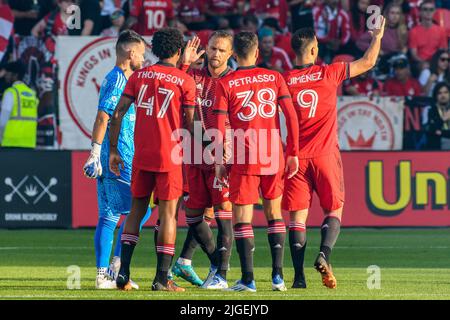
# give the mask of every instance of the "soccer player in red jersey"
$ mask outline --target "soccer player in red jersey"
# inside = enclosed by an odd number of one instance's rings
[[[314,65],[318,55],[318,42],[313,29],[306,28],[298,30],[293,36],[291,43],[296,55],[296,68],[283,74],[298,114],[300,132],[299,147],[300,168],[297,174],[291,179],[286,179],[282,205],[282,209],[290,211],[289,238],[292,258],[295,270],[295,276],[293,288],[306,288],[306,283],[303,270],[304,255],[306,246],[306,234],[305,225],[312,197],[312,192],[316,191],[325,215],[321,230],[321,239],[320,252],[314,264],[316,269],[320,272],[324,286],[331,288],[336,288],[336,280],[333,274],[330,263],[330,254],[339,234],[344,200],[344,190],[343,171],[337,137],[337,87],[345,80],[359,75],[368,71],[375,65],[380,49],[380,45],[384,30],[384,17],[379,17],[379,25],[372,30],[372,42],[364,56],[360,59],[350,63],[341,62],[323,66]]]
[[[132,27],[137,32],[142,35],[153,35],[155,31],[168,26],[168,24],[174,17],[174,10],[172,0],[161,0],[157,1],[149,0],[134,0],[130,2],[130,16],[127,22],[127,27]]]
[[[239,67],[236,71],[220,79],[216,85],[216,98],[213,111],[217,114],[216,126],[220,134],[216,137],[219,142],[225,133],[226,114],[232,128],[233,152],[231,170],[229,177],[230,200],[233,204],[233,214],[235,218],[234,234],[241,264],[242,278],[229,290],[238,291],[256,291],[253,273],[254,236],[252,227],[253,205],[259,201],[259,190],[262,195],[265,215],[268,221],[268,237],[272,258],[272,290],[286,291],[282,273],[284,246],[286,229],[281,213],[281,198],[283,190],[283,176],[286,172],[288,178],[292,177],[298,170],[298,125],[295,110],[286,83],[279,72],[255,67],[259,52],[257,35],[250,32],[241,32],[235,36],[233,48]],[[288,133],[286,171],[280,135],[279,106],[286,116]],[[221,149],[216,147],[216,175],[220,184],[228,183],[228,174],[221,157],[217,157],[217,151]]]
[[[181,159],[177,159],[177,150],[181,151],[180,140],[175,133],[183,126],[183,116],[188,128],[192,128],[195,103],[195,81],[184,72],[176,68],[176,64],[180,57],[183,44],[183,36],[177,29],[167,28],[155,32],[152,41],[152,52],[160,59],[157,63],[137,71],[130,77],[112,118],[110,137],[110,170],[117,174],[122,161],[117,151],[117,141],[123,117],[133,102],[137,109],[134,139],[135,151],[133,162],[131,185],[132,199],[131,212],[127,219],[122,236],[121,267],[116,282],[119,289],[130,290],[129,280],[130,272],[129,268],[133,251],[139,237],[139,224],[147,209],[152,192],[156,191],[159,201],[159,213],[160,225],[157,242],[157,272],[151,290],[178,291],[185,291],[168,280],[168,273],[175,250],[176,228],[176,210],[178,198],[182,195],[182,182]]]
[[[215,31],[210,37],[206,49],[207,65],[200,69],[190,69],[188,73],[194,78],[197,89],[197,100],[195,116],[198,125],[197,136],[192,138],[192,143],[190,164],[187,168],[187,177],[189,188],[189,193],[186,203],[186,217],[189,227],[194,230],[195,237],[210,259],[211,265],[210,272],[202,287],[208,289],[221,289],[228,288],[226,277],[231,251],[233,233],[232,226],[232,211],[228,188],[218,183],[215,174],[214,163],[207,164],[203,158],[204,150],[202,144],[209,144],[209,138],[203,136],[207,129],[215,128],[215,117],[213,113],[213,106],[216,84],[220,78],[232,72],[227,63],[232,54],[233,36],[224,31]],[[214,215],[218,226],[217,247],[213,239],[213,234],[207,223],[203,218],[205,209],[214,206]],[[172,270],[183,269],[182,261],[180,258],[174,266]],[[185,61],[190,64],[196,61]],[[226,121],[227,128],[230,122]]]

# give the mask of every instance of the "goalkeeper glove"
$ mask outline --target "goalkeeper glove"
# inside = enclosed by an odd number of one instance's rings
[[[101,145],[97,143],[93,142],[91,151],[90,155],[85,164],[83,168],[84,174],[87,177],[95,179],[96,178],[102,175],[102,168],[100,160]]]

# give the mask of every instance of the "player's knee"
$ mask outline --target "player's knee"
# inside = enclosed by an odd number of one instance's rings
[[[231,202],[227,201],[228,202],[224,202],[215,207],[215,211],[222,211],[231,212],[232,210],[232,206]]]

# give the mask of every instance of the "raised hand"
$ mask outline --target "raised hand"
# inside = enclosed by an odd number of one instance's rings
[[[195,36],[190,40],[188,41],[186,46],[181,60],[183,65],[184,64],[189,65],[195,62],[196,61],[204,54],[205,50],[201,50],[201,51],[197,53],[197,51],[200,45],[200,40],[201,39],[196,36]]]

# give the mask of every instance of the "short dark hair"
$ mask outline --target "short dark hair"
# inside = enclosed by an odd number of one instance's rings
[[[160,59],[165,59],[173,57],[178,51],[184,47],[184,43],[183,36],[179,30],[174,28],[163,28],[154,33],[152,40],[152,53]]]
[[[130,43],[146,43],[143,37],[134,31],[132,30],[123,30],[119,35],[118,39],[116,43],[116,52],[122,54],[125,52],[123,46]]]
[[[240,32],[234,37],[233,46],[234,53],[239,57],[242,58],[247,58],[248,56],[251,51],[258,47],[258,39],[257,35],[251,32],[242,31],[244,32]]]
[[[250,23],[254,24],[254,25],[258,26],[259,22],[258,17],[256,15],[252,14],[246,14],[242,19],[242,23],[245,27],[246,26]]]
[[[19,80],[23,80],[24,77],[26,73],[26,69],[24,64],[20,61],[19,60],[17,61],[11,62],[5,65],[5,71],[10,72],[17,75],[17,76]]]
[[[307,47],[315,38],[316,37],[314,29],[309,27],[307,28],[303,28],[299,29],[292,35],[291,42],[291,46],[297,56],[299,56],[303,54]]]

